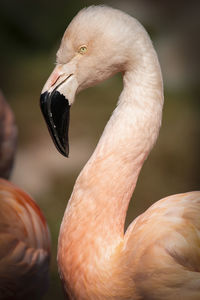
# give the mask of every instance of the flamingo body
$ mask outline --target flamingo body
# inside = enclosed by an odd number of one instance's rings
[[[41,98],[41,108],[54,142],[59,151],[66,156],[68,155],[68,135],[69,110],[74,101],[76,93],[85,88],[98,83],[119,72],[123,73],[124,88],[119,98],[117,106],[108,122],[93,154],[77,178],[74,188],[62,221],[58,244],[58,266],[67,299],[74,300],[164,300],[185,299],[196,300],[200,298],[200,192],[192,192],[171,196],[158,201],[134,221],[124,234],[125,218],[129,202],[137,182],[138,176],[144,162],[155,143],[161,125],[163,101],[163,88],[161,71],[157,56],[147,32],[137,20],[118,10],[103,6],[93,6],[79,12],[69,25],[63,37],[57,55],[57,65],[43,88]]]
[[[43,295],[47,288],[48,280],[48,274],[50,251],[50,239],[47,225],[43,215],[34,201],[24,192],[9,182],[3,179],[0,179],[0,299],[7,300],[39,299]]]

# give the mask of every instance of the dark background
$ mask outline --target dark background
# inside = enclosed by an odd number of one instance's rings
[[[117,75],[113,78],[95,87],[82,92],[77,98],[71,112],[70,137],[70,158],[66,159],[58,154],[50,138],[41,115],[39,107],[39,99],[41,90],[54,66],[56,51],[58,47],[63,33],[73,16],[83,7],[93,4],[102,4],[101,1],[74,1],[60,0],[55,1],[41,0],[0,0],[0,86],[12,108],[15,114],[19,132],[19,139],[16,160],[12,180],[31,195],[42,209],[49,225],[52,237],[52,247],[51,278],[49,292],[44,299],[62,299],[62,292],[57,272],[56,257],[57,238],[61,220],[76,177],[90,156],[109,117],[114,107],[122,87],[121,75]],[[199,167],[200,159],[200,104],[199,67],[200,45],[199,41],[200,21],[199,13],[200,9],[200,1],[157,1],[153,0],[121,1],[110,0],[103,3],[123,10],[135,17],[143,24],[150,34],[158,54],[163,72],[165,91],[165,103],[163,115],[163,124],[158,141],[141,173],[134,196],[129,208],[127,224],[137,215],[142,212],[154,202],[171,194],[199,189],[200,185]]]

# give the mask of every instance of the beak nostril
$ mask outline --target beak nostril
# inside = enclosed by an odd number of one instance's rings
[[[53,92],[55,90],[62,84],[72,76],[73,74],[68,75],[66,78],[64,77],[64,79],[59,82],[59,79],[63,76],[64,76],[66,75],[64,74],[55,74],[52,78],[51,85],[50,87],[56,86],[53,88]],[[58,83],[57,85],[55,84]]]
[[[60,86],[70,78],[73,74],[71,74],[65,78],[56,85],[53,90],[52,93],[56,91],[59,87]],[[63,77],[61,76],[65,74],[61,74],[57,79],[54,84],[55,85],[56,81],[57,83],[60,78],[61,77]]]
[[[55,85],[59,78],[60,78],[61,74],[55,73],[57,74],[54,74],[53,78],[52,76],[51,87],[54,85]]]

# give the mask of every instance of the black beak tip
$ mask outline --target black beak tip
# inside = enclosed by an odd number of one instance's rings
[[[57,146],[56,144],[57,151],[58,150],[64,157],[68,158],[69,156],[69,149],[64,149],[62,146],[62,148]]]
[[[50,134],[55,145],[57,149],[63,156],[68,157],[69,153],[68,131],[69,127],[70,107],[69,103],[65,96],[59,93],[59,92],[55,90],[51,93],[45,92],[41,94],[40,99],[40,107],[48,128]]]

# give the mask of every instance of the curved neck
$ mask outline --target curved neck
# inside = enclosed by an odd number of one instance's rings
[[[158,134],[161,122],[163,100],[162,79],[159,65],[156,54],[152,46],[147,56],[141,58],[136,68],[134,65],[130,68],[131,62],[123,77],[124,84],[124,88],[119,98],[118,104],[110,119],[92,156],[80,174],[77,180],[67,209],[66,216],[73,211],[77,218],[85,221],[85,225],[87,228],[91,226],[97,227],[102,225],[101,230],[99,227],[98,240],[101,233],[109,232],[108,241],[107,246],[115,240],[117,244],[123,237],[124,233],[124,226],[127,209],[129,202],[137,181],[138,176],[144,161],[154,144]],[[106,236],[102,236],[105,243]]]
[[[98,272],[98,268],[103,266],[111,271],[109,267],[109,261],[111,256],[123,245],[124,233],[124,226],[128,205],[136,184],[138,176],[144,161],[156,140],[159,131],[161,120],[163,100],[162,81],[160,69],[155,52],[152,48],[149,58],[149,62],[141,58],[142,64],[137,68],[133,67],[126,70],[123,77],[124,83],[124,88],[119,98],[118,104],[110,119],[92,156],[81,172],[77,180],[65,214],[63,220],[59,236],[58,259],[60,270],[65,282],[75,287],[77,284],[75,278],[83,278],[80,276],[85,276],[89,282],[93,280],[95,272]],[[99,260],[101,262],[98,267]],[[146,66],[150,63],[149,67]]]

